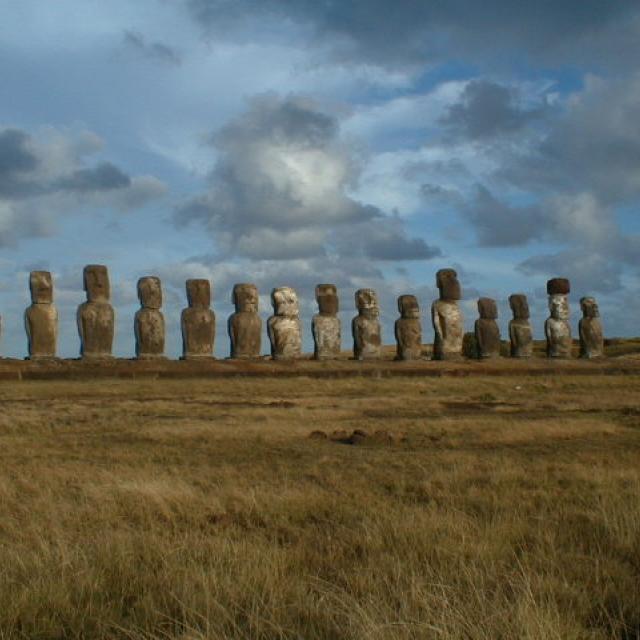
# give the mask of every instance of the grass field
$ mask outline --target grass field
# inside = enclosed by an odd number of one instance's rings
[[[154,381],[5,382],[0,387],[0,638],[300,638],[569,639],[640,638],[640,376],[565,375],[528,377],[341,379],[280,378]],[[350,439],[354,429],[368,434]]]

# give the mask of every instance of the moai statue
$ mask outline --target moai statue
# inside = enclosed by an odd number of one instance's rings
[[[513,314],[513,318],[509,323],[509,331],[511,350],[511,357],[518,358],[527,358],[532,356],[533,350],[533,341],[528,302],[525,294],[514,294],[509,297],[509,303]]]
[[[595,358],[604,356],[604,339],[602,326],[597,301],[592,297],[583,297],[580,301],[581,308],[583,315],[579,322],[580,354],[580,358]]]
[[[165,335],[165,323],[163,314],[160,310],[162,305],[162,291],[160,278],[153,276],[139,278],[137,285],[138,295],[142,308],[136,312],[134,322],[136,345],[136,358],[141,359],[156,359],[164,357]]]
[[[110,303],[110,285],[107,267],[102,265],[86,265],[83,271],[83,286],[86,293],[87,301],[79,306],[77,312],[77,322],[81,345],[80,354],[83,359],[108,358],[112,357],[115,319],[113,308]]]
[[[181,316],[181,326],[183,342],[183,359],[191,359],[212,358],[215,338],[215,313],[210,309],[211,295],[210,281],[206,279],[188,279],[186,283],[186,288],[188,307],[183,310]]]
[[[319,313],[312,318],[312,330],[314,342],[314,358],[318,360],[337,358],[340,354],[341,348],[341,323],[337,315],[339,308],[339,302],[336,285],[331,284],[318,284],[315,290],[315,294],[319,309]]]
[[[419,305],[417,299],[414,295],[400,295],[397,300],[400,317],[396,320],[394,328],[395,336],[397,344],[397,351],[396,360],[416,360],[422,358],[422,337]]]
[[[280,287],[272,290],[271,297],[274,313],[268,320],[267,326],[269,339],[271,344],[271,354],[273,359],[280,360],[299,358],[302,350],[301,327],[298,300],[295,290],[289,287]]]
[[[228,331],[230,339],[230,358],[239,359],[248,359],[260,357],[262,321],[258,313],[259,296],[257,287],[252,284],[234,284],[232,296],[236,311],[228,318]]]
[[[30,276],[30,288],[32,304],[25,312],[25,327],[28,338],[28,347],[29,359],[34,360],[40,359],[55,358],[56,354],[58,331],[58,315],[57,310],[53,303],[53,285],[51,273],[47,271],[31,271]]]
[[[462,346],[464,331],[464,323],[462,313],[457,302],[461,299],[461,289],[455,269],[440,269],[436,275],[436,283],[440,293],[439,300],[434,301],[432,308],[432,320],[435,334],[434,339],[433,358],[437,360],[456,360],[462,358]]]
[[[496,301],[490,298],[480,298],[477,302],[479,317],[475,322],[474,328],[477,347],[477,355],[479,359],[495,358],[499,357],[501,344],[499,327],[496,321],[498,317],[498,313]]]
[[[355,303],[359,314],[352,321],[352,332],[354,344],[353,350],[355,359],[360,360],[379,359],[381,355],[381,329],[379,321],[379,306],[376,292],[372,289],[365,288],[355,292]]]
[[[568,295],[570,291],[570,283],[568,279],[562,278],[553,278],[547,282],[547,291],[549,298],[550,317],[545,321],[545,333],[547,341],[547,355],[551,358],[570,358],[572,343],[571,330],[569,322],[569,314]]]

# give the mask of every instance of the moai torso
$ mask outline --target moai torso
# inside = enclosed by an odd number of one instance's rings
[[[509,323],[509,331],[511,356],[517,358],[527,358],[532,356],[533,350],[533,341],[528,302],[525,294],[512,294],[509,299],[509,303],[513,314],[513,318]]]
[[[233,289],[233,301],[236,311],[228,318],[228,331],[230,339],[230,357],[240,359],[258,358],[260,356],[261,344],[262,321],[258,313],[259,297],[257,287],[252,284],[236,284]]]
[[[210,309],[211,293],[210,281],[204,279],[191,279],[186,281],[186,291],[189,306],[181,312],[181,326],[183,342],[183,359],[212,358],[213,354],[215,335],[215,313]]]
[[[134,324],[136,343],[136,358],[141,359],[164,358],[165,334],[165,324],[163,315],[160,309],[162,305],[162,292],[160,278],[149,276],[138,279],[138,295],[142,308],[136,312]]]
[[[396,360],[414,360],[422,358],[422,338],[419,303],[414,295],[401,295],[398,299],[398,307],[401,317],[396,320],[394,330],[397,346]]]
[[[604,338],[602,324],[599,315],[599,309],[595,298],[591,297],[583,297],[580,301],[581,308],[583,315],[579,322],[580,352],[580,357],[585,358],[596,358],[604,356]]]
[[[571,330],[569,322],[569,315],[568,294],[570,290],[569,281],[563,278],[557,278],[547,281],[547,291],[549,295],[549,302],[550,316],[545,323],[545,334],[547,341],[547,356],[553,358],[570,358],[572,343]]]
[[[302,349],[301,330],[297,293],[290,287],[281,287],[273,290],[271,296],[274,313],[268,320],[268,333],[271,346],[271,352],[272,358],[278,360],[300,358]]]
[[[341,324],[337,315],[339,308],[339,302],[336,286],[331,284],[321,284],[316,286],[315,292],[320,312],[312,318],[312,330],[314,342],[314,358],[319,360],[337,358],[341,351]]]
[[[355,360],[379,359],[381,355],[381,329],[379,319],[379,309],[377,295],[373,289],[361,289],[355,292],[355,299],[358,315],[352,319],[352,330],[354,345],[353,349]]]
[[[32,303],[25,313],[25,327],[28,339],[28,347],[29,359],[54,358],[56,354],[58,331],[58,315],[57,310],[53,303],[53,285],[51,273],[46,271],[32,271],[30,275],[30,287]]]
[[[102,265],[89,265],[84,268],[83,275],[84,290],[87,296],[87,301],[78,307],[77,316],[78,329],[81,343],[80,351],[82,358],[108,358],[112,356],[112,350],[114,335],[115,316],[113,308],[110,303],[110,286],[107,267]]]
[[[464,332],[464,323],[463,316],[458,303],[461,297],[461,288],[454,269],[442,269],[437,272],[436,281],[441,297],[432,304],[432,321],[434,329],[434,338],[433,357],[437,360],[447,360],[462,359],[462,347]]]
[[[492,358],[496,358],[500,356],[500,348],[501,344],[499,327],[496,321],[498,316],[497,307],[495,300],[488,298],[479,298],[478,303],[479,318],[475,323],[475,334],[477,346],[477,354],[480,359]]]

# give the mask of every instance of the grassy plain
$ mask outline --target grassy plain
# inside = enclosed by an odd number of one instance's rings
[[[142,638],[459,639],[640,639],[640,376],[576,376],[348,379],[283,378],[48,382],[4,382],[0,387],[0,638]],[[330,434],[334,430],[391,431],[397,438],[368,437],[354,444],[309,436],[314,429]]]

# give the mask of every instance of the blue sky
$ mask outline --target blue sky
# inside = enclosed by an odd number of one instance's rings
[[[233,283],[253,280],[260,288],[263,317],[270,315],[269,291],[285,284],[298,289],[306,329],[315,310],[312,290],[317,282],[335,282],[340,288],[345,348],[355,289],[364,286],[378,289],[386,338],[391,343],[398,294],[417,293],[422,307],[425,339],[433,338],[428,309],[435,296],[435,270],[445,266],[457,267],[463,284],[465,321],[470,330],[477,314],[474,301],[482,295],[498,298],[503,331],[509,318],[506,300],[513,292],[527,292],[538,337],[546,314],[545,281],[555,275],[572,279],[572,321],[578,323],[580,295],[596,295],[608,336],[640,334],[640,222],[640,5],[634,0],[485,1],[375,0],[344,2],[216,0],[57,0],[3,0],[0,29],[0,311],[3,327],[0,354],[23,357],[27,348],[21,316],[28,303],[28,272],[36,267],[53,271],[60,318],[60,355],[72,357],[79,351],[74,309],[82,302],[82,266],[90,262],[109,265],[117,320],[116,353],[132,355],[136,279],[142,275],[158,274],[164,283],[168,355],[180,353],[179,312],[185,304],[184,279],[210,277],[218,322],[217,355],[229,353],[225,326]]]

